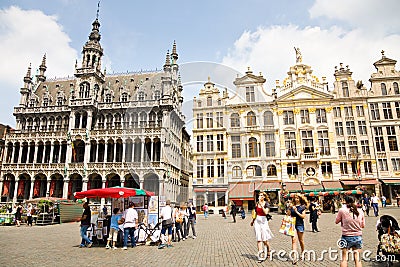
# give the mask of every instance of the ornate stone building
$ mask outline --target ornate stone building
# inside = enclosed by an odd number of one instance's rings
[[[46,68],[46,54],[35,78],[31,77],[31,66],[24,78],[24,86],[20,89],[21,97],[19,106],[14,109],[16,120],[16,130],[7,135],[5,156],[2,165],[0,185],[2,192],[2,201],[21,200],[46,196],[60,197],[73,199],[73,193],[82,190],[118,186],[147,189],[174,201],[184,201],[188,199],[188,187],[192,176],[190,136],[184,128],[185,118],[182,112],[182,87],[179,75],[178,56],[175,41],[171,53],[167,53],[163,70],[144,72],[116,74],[106,74],[106,69],[102,70],[103,49],[100,43],[100,23],[96,17],[87,42],[83,46],[81,62],[75,64],[75,72],[72,77],[57,79],[47,79],[45,75]]]
[[[286,78],[281,82],[277,79],[275,88],[271,88],[271,94],[264,88],[265,78],[261,75],[256,75],[249,69],[243,77],[238,77],[234,82],[237,90],[230,95],[226,91],[221,95],[219,90],[209,81],[194,100],[193,112],[196,123],[193,132],[194,144],[194,197],[197,207],[208,201],[212,207],[220,208],[229,200],[234,200],[236,204],[252,210],[254,190],[268,190],[273,203],[279,202],[279,191],[283,189],[292,192],[310,192],[361,189],[369,193],[384,194],[389,198],[394,198],[400,184],[400,158],[398,144],[400,109],[399,72],[395,70],[395,61],[382,55],[382,59],[374,63],[377,70],[371,77],[371,88],[367,89],[361,81],[354,82],[350,68],[342,64],[334,70],[335,83],[333,91],[329,91],[325,77],[319,78],[313,75],[312,67],[304,63],[299,49],[296,49],[296,64],[290,67]],[[221,200],[217,202],[213,200],[226,199],[224,204]],[[218,139],[223,146],[218,146]]]

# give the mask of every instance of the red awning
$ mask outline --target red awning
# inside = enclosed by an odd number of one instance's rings
[[[301,183],[299,182],[287,182],[283,183],[286,185],[286,190],[290,192],[298,192],[302,191]]]
[[[76,199],[89,198],[98,198],[96,197],[105,198],[126,198],[132,196],[154,196],[154,192],[147,191],[142,189],[129,188],[121,187],[110,187],[112,188],[92,189],[86,191],[78,192],[74,193]]]
[[[369,180],[341,180],[341,183],[344,185],[374,185],[378,184],[378,181],[376,179],[373,179]]]
[[[330,191],[343,190],[342,183],[341,185],[340,181],[322,181],[322,185],[326,191]]]
[[[266,191],[276,191],[281,189],[281,183],[279,182],[272,182],[265,181],[258,183],[256,181],[255,186],[255,190]]]
[[[395,185],[400,185],[400,179],[381,179],[381,180],[384,184]]]
[[[229,193],[229,199],[240,199],[238,200],[251,199],[251,200],[255,197],[253,196],[255,187],[254,183],[247,182],[243,182],[241,183],[233,183],[229,184],[229,190],[228,195]]]

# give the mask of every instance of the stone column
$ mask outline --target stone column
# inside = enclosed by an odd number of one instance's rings
[[[105,140],[105,147],[104,156],[103,163],[107,163],[108,161],[107,162],[108,152],[108,144]]]
[[[68,141],[67,144],[66,162],[67,163],[73,162],[72,161],[72,141]],[[62,150],[60,146],[60,151]]]
[[[3,193],[3,178],[0,178],[0,193]]]
[[[33,163],[37,163],[37,159],[38,149],[38,144],[35,143],[35,147],[34,145],[35,149],[34,157],[33,162]]]
[[[33,198],[34,186],[34,180],[31,180],[31,184],[30,188],[29,199],[32,199]]]
[[[106,180],[107,179],[103,179],[102,182],[102,188],[105,188]]]
[[[88,179],[86,178],[83,179],[82,191],[86,191],[88,188]]]
[[[50,152],[49,160],[49,164],[52,163],[54,150],[54,146],[51,142],[50,146],[50,150],[49,154]]]
[[[68,198],[68,189],[70,180],[68,179],[64,179],[63,190],[63,198]]]
[[[46,195],[46,196],[50,196],[50,189],[51,179],[47,179]]]
[[[126,146],[126,142],[124,139],[122,142],[122,162],[125,162]]]
[[[93,114],[92,116],[92,111],[89,111],[87,115],[87,124],[86,128],[87,128],[89,132],[92,128],[91,129],[93,118],[92,119]]]
[[[15,186],[14,191],[13,202],[15,203],[17,200],[17,195],[19,184],[19,178],[16,178],[15,181]]]
[[[84,163],[88,163],[90,160],[90,151],[91,145],[90,147],[90,142],[86,141],[85,144],[85,150],[84,159]]]

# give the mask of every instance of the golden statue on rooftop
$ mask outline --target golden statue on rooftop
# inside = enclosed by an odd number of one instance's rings
[[[296,63],[302,63],[302,55],[300,51],[300,48],[298,48],[294,47],[296,54]]]

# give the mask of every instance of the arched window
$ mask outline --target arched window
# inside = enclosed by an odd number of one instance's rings
[[[235,113],[231,114],[231,119],[230,117],[231,123],[231,127],[240,127],[240,120],[239,115],[240,114]]]
[[[248,148],[249,157],[258,157],[258,148],[257,139],[253,137],[252,137],[249,139]]]
[[[397,82],[394,82],[393,84],[394,94],[400,94],[399,87]]]
[[[87,82],[85,85],[86,85],[85,88],[84,96],[85,98],[89,98],[90,94],[90,86]]]
[[[381,83],[381,89],[382,95],[387,95],[387,94],[386,84],[385,83]]]
[[[147,115],[144,111],[140,113],[140,127],[146,127],[147,125]]]
[[[273,126],[274,124],[273,113],[270,111],[266,111],[264,114],[264,126]]]
[[[46,96],[43,100],[43,107],[47,107],[49,103],[49,98],[47,97]]]
[[[254,112],[251,111],[247,113],[247,126],[255,126],[256,124],[256,117]]]
[[[104,129],[104,124],[105,118],[103,114],[99,114],[98,117],[98,128],[100,129]]]
[[[153,111],[152,110],[149,114],[149,127],[155,127],[156,117],[156,113]]]
[[[349,97],[349,93],[348,84],[345,80],[343,83],[342,81],[342,87],[343,97]]]
[[[120,129],[121,127],[121,115],[118,113],[116,113],[114,118],[115,120],[114,124],[115,128]]]
[[[123,102],[127,102],[128,96],[128,95],[125,91],[123,94],[122,92],[121,101]]]
[[[81,117],[80,113],[76,113],[75,116],[75,127],[76,129],[81,127],[80,126]]]
[[[111,94],[109,93],[107,93],[105,98],[105,102],[107,103],[111,103]]]
[[[242,171],[240,167],[238,166],[234,166],[232,169],[232,177],[235,178],[242,178]]]
[[[271,164],[267,166],[267,176],[277,176],[277,173],[275,165]]]

